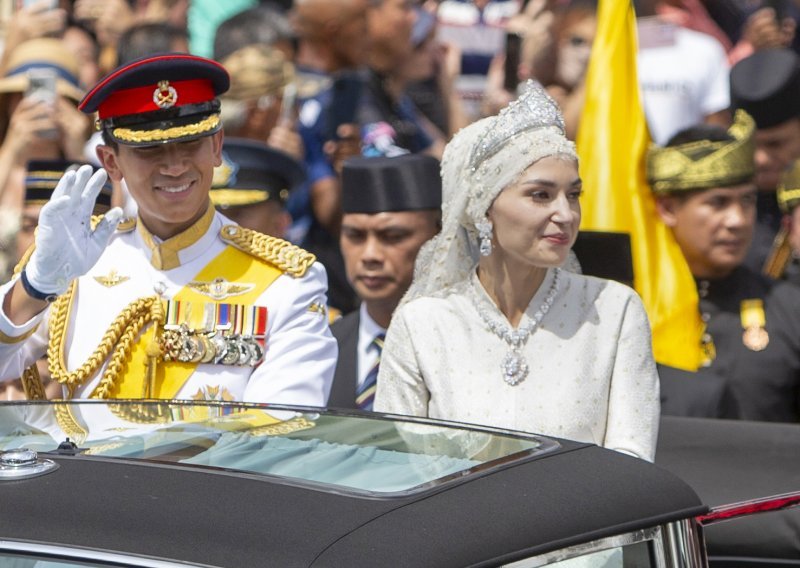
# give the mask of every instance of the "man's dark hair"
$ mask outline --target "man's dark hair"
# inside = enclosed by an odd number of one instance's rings
[[[222,61],[234,52],[248,45],[255,44],[262,44],[271,46],[280,41],[286,41],[293,42],[294,36],[290,23],[283,9],[271,2],[266,2],[256,7],[242,11],[221,23],[217,29],[214,40],[213,57],[218,62]]]
[[[120,38],[117,49],[118,59],[118,65],[123,65],[135,60],[149,55],[174,51],[175,42],[189,39],[186,30],[161,22],[137,24],[131,27]]]
[[[729,134],[725,128],[717,125],[705,124],[699,124],[680,131],[671,137],[666,144],[667,147],[672,147],[698,141],[725,142],[731,142],[736,139]]]
[[[104,145],[111,147],[115,151],[117,151],[119,147],[118,143],[114,140],[105,128],[101,130],[101,137]]]

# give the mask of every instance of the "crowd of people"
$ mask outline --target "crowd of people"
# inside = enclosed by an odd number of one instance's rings
[[[647,179],[657,203],[651,219],[671,231],[696,283],[703,326],[701,367],[687,371],[654,361],[648,315],[631,287],[587,273],[571,250],[580,232],[582,183],[575,141],[587,96],[586,79],[598,23],[598,0],[319,0],[216,2],[197,0],[45,0],[19,4],[6,24],[0,69],[0,288],[0,374],[2,398],[180,398],[252,401],[379,410],[504,427],[587,441],[653,460],[659,413],[794,422],[800,420],[800,155],[800,66],[797,1],[633,0],[639,37],[637,75],[652,146],[646,157]]]

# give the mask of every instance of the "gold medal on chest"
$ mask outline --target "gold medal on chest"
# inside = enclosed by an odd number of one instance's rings
[[[741,324],[743,328],[743,344],[749,349],[753,351],[762,351],[769,345],[769,335],[766,329],[766,317],[762,299],[748,299],[742,301],[740,305],[740,312]]]
[[[769,335],[765,328],[761,327],[751,327],[744,330],[743,335],[743,344],[752,351],[761,351],[765,349],[769,342]]]

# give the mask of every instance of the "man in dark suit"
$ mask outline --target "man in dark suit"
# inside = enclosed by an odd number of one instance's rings
[[[343,215],[340,242],[348,279],[361,300],[361,307],[333,324],[332,331],[339,344],[339,357],[328,403],[329,407],[371,409],[383,336],[393,313],[412,281],[415,260],[422,245],[436,234],[440,229],[441,185],[438,160],[426,155],[410,154],[391,158],[354,158],[345,162],[342,174],[342,207]]]

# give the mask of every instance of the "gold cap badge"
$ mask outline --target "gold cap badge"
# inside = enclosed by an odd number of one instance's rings
[[[158,81],[158,85],[153,94],[153,102],[160,108],[164,109],[173,107],[176,103],[178,99],[178,94],[175,88],[171,86],[167,80]]]

